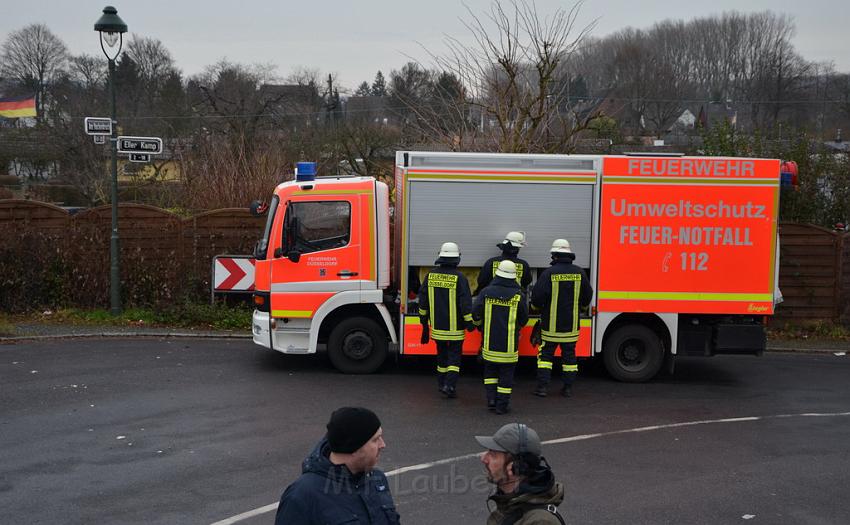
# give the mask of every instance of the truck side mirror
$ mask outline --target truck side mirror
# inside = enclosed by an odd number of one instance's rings
[[[249,205],[249,210],[252,216],[257,217],[261,217],[267,213],[269,205],[265,202],[255,200]]]
[[[299,262],[301,253],[299,251],[295,250],[290,250],[287,255],[287,256],[293,263],[297,263]]]

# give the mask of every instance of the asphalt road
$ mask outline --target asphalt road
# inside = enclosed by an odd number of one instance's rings
[[[518,377],[511,416],[496,416],[484,410],[483,389],[474,362],[465,362],[458,400],[444,400],[437,395],[431,362],[405,361],[374,376],[347,376],[334,372],[322,358],[279,356],[241,340],[84,339],[0,345],[0,506],[3,523],[212,523],[275,503],[284,487],[300,473],[300,461],[322,434],[330,411],[342,405],[371,406],[381,417],[388,446],[380,460],[384,471],[417,465],[421,468],[390,476],[398,508],[405,524],[468,524],[485,522],[487,486],[478,460],[470,455],[479,452],[472,435],[493,432],[503,423],[519,419],[535,428],[544,440],[571,439],[545,445],[544,452],[568,492],[561,509],[571,523],[850,523],[850,380],[850,359],[829,354],[767,354],[762,357],[680,358],[675,375],[637,386],[610,381],[596,366],[583,366],[572,400],[534,398],[532,363],[526,363]],[[248,524],[273,522],[273,509],[238,522]],[[432,461],[460,458],[431,466]]]

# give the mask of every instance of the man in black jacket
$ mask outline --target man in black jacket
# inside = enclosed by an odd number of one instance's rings
[[[503,252],[500,256],[496,256],[489,259],[484,263],[478,275],[477,282],[476,295],[480,294],[481,291],[488,286],[495,276],[499,263],[504,260],[511,260],[516,266],[516,279],[524,293],[528,293],[528,288],[532,281],[532,270],[528,262],[518,257],[518,253],[525,244],[525,235],[521,232],[512,231],[507,233],[504,240],[496,246]]]
[[[495,278],[476,298],[473,307],[473,320],[482,332],[482,354],[484,361],[484,379],[488,409],[493,410],[499,415],[509,412],[515,366],[518,360],[518,336],[528,320],[528,309],[525,298],[516,279],[516,266],[512,261],[506,260],[499,263]]]
[[[384,445],[380,421],[373,412],[365,408],[343,407],[333,413],[327,425],[327,434],[316,446],[302,464],[302,475],[285,490],[278,505],[275,525],[323,525],[327,523],[345,523],[355,525],[398,525],[401,519],[396,511],[386,476],[375,467]]]
[[[588,306],[594,292],[584,271],[573,263],[575,257],[567,240],[557,238],[550,249],[552,259],[551,266],[540,275],[532,291],[531,304],[541,310],[541,315],[539,332],[543,343],[538,352],[537,386],[533,394],[545,398],[550,380],[554,353],[560,344],[562,358],[563,384],[561,392],[565,397],[571,397],[571,388],[578,371],[575,349],[580,329],[580,309]]]
[[[457,268],[460,261],[460,253],[458,245],[452,242],[446,242],[442,246],[436,261],[437,267],[431,270],[426,276],[419,291],[419,313],[422,330],[421,344],[426,344],[429,339],[429,324],[430,326],[430,338],[435,341],[437,349],[438,390],[448,398],[455,398],[457,381],[460,371],[462,348],[465,335],[464,328],[470,331],[474,330],[471,312],[471,295],[469,285],[466,278]]]

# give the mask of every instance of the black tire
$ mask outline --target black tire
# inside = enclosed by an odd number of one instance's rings
[[[388,352],[388,345],[387,338],[381,326],[372,319],[365,317],[354,317],[343,320],[332,329],[328,341],[328,356],[334,367],[342,373],[351,374],[369,374],[378,370],[386,359]]]
[[[625,382],[644,382],[649,380],[657,374],[663,364],[665,351],[662,342],[654,331],[643,325],[630,324],[619,327],[606,339],[603,350],[603,360],[608,373],[615,379]]]

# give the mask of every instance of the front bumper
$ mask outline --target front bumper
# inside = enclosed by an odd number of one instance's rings
[[[267,312],[262,312],[254,310],[252,317],[252,333],[254,343],[267,348],[271,348],[270,319],[270,314]]]

